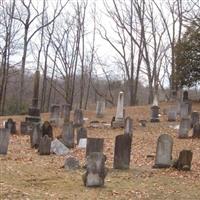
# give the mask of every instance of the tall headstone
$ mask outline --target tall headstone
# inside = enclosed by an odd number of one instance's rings
[[[131,151],[132,137],[130,135],[126,134],[127,135],[120,135],[116,136],[115,141],[114,159],[114,162],[113,167],[116,169],[128,169],[129,167]]]
[[[97,152],[93,152],[87,157],[86,168],[86,173],[82,176],[84,184],[87,187],[99,187],[104,185],[104,180],[106,176],[107,172],[107,170],[105,167],[105,163],[106,159],[105,155],[102,154],[104,153]]]
[[[176,121],[177,116],[177,112],[176,109],[172,109],[172,108],[168,111],[167,115],[169,123],[170,122]]]
[[[124,94],[122,91],[120,92],[119,93],[117,105],[117,108],[116,115],[113,122],[112,123],[112,127],[115,128],[124,128]]]
[[[9,129],[5,128],[0,128],[0,154],[6,155],[8,150],[9,141],[10,133]]]
[[[51,125],[48,121],[45,121],[42,126],[41,130],[42,134],[41,132],[42,137],[44,137],[46,135],[51,138],[52,141],[53,139],[53,129]]]
[[[195,126],[194,125],[199,123],[199,113],[194,111],[194,112],[191,113],[191,128]]]
[[[125,120],[124,134],[127,134],[132,136],[133,130],[133,119],[129,117],[128,116]]]
[[[189,101],[183,101],[182,103],[181,101],[180,108],[180,118],[188,118],[190,115],[192,111],[192,103]]]
[[[62,134],[62,140],[65,146],[69,148],[74,148],[75,144],[74,139],[74,131],[73,122],[69,122],[68,124],[64,124]]]
[[[104,116],[105,108],[105,101],[103,100],[99,101],[97,101],[96,110],[96,117],[98,118],[102,118]]]
[[[189,99],[188,91],[184,90],[186,91],[183,91],[183,101],[188,101]]]
[[[190,129],[191,123],[190,119],[188,118],[182,118],[180,122],[180,125],[178,133],[178,137],[181,138],[187,138],[188,137],[188,133]]]
[[[6,126],[4,127],[9,129],[11,134],[16,134],[17,130],[16,132],[16,122],[14,122],[12,118],[10,118],[6,121],[5,125]]]
[[[200,123],[195,123],[195,125],[193,127],[193,133],[192,137],[195,138],[200,138]]]
[[[64,104],[63,106],[62,104],[61,117],[64,118],[64,123],[66,123],[70,122],[70,114],[71,106],[68,104]]]
[[[33,126],[33,130],[31,134],[30,133],[30,137],[31,147],[34,148],[38,148],[39,146],[40,141],[41,137],[41,131],[40,124],[38,123],[34,123]]]
[[[54,105],[51,105],[50,112],[51,113],[50,116],[50,123],[55,126],[58,126],[59,121],[60,117],[60,105],[56,104],[52,104]]]
[[[82,127],[78,129],[77,132],[77,144],[79,144],[79,140],[82,138],[87,138],[87,129],[83,127]]]
[[[157,143],[156,155],[154,168],[167,168],[171,166],[172,162],[172,155],[173,141],[172,137],[166,134],[163,134],[159,136]]]
[[[74,114],[74,127],[82,127],[84,123],[83,116],[83,111],[80,109],[75,109]]]
[[[99,152],[103,153],[104,139],[102,138],[88,138],[87,140],[86,153],[86,157],[89,155],[94,152]]]
[[[49,135],[44,135],[46,136],[41,137],[39,145],[39,154],[42,155],[50,155],[51,143],[51,138],[47,136]]]

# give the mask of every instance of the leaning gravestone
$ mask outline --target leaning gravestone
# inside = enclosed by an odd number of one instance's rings
[[[41,135],[41,131],[40,124],[38,123],[34,123],[33,126],[33,130],[31,134],[30,135],[31,147],[34,148],[38,148],[39,146]]]
[[[192,137],[195,138],[200,138],[200,123],[196,123],[193,127],[193,133]]]
[[[61,142],[57,139],[54,139],[51,143],[51,152],[56,154],[57,155],[67,155],[69,153],[69,149]]]
[[[56,104],[52,104],[54,105],[51,105],[50,112],[51,112],[50,117],[50,123],[55,126],[57,126],[59,122],[60,114],[60,105]]]
[[[173,141],[172,137],[166,134],[163,134],[159,136],[157,143],[156,155],[154,168],[167,168],[171,166],[172,162],[172,155]]]
[[[82,127],[78,129],[77,132],[77,144],[79,144],[79,140],[82,138],[87,138],[87,129],[83,127]]]
[[[47,136],[49,135],[44,135],[46,136],[41,137],[39,145],[39,154],[42,155],[50,155],[51,143],[51,138]]]
[[[69,122],[68,124],[64,124],[62,134],[62,139],[65,146],[69,148],[74,148],[75,143],[74,142],[74,131],[73,122]]]
[[[181,138],[187,138],[188,137],[188,133],[191,125],[191,122],[189,118],[182,118],[180,122],[180,125],[178,133],[178,137]]]
[[[195,124],[198,123],[199,123],[199,113],[194,111],[194,112],[191,113],[191,128],[194,127]]]
[[[84,184],[87,187],[100,187],[104,185],[104,180],[107,174],[107,170],[105,167],[105,163],[106,159],[105,155],[102,154],[104,153],[97,152],[93,152],[87,157],[86,168],[86,173],[82,176]]]
[[[125,120],[124,134],[127,134],[132,136],[133,130],[133,122],[132,118],[128,117],[125,119]]]
[[[51,125],[48,121],[45,121],[42,126],[41,130],[42,134],[41,134],[43,138],[45,135],[46,135],[52,139],[53,141],[53,129]]]
[[[103,153],[103,151],[104,139],[102,138],[87,138],[86,154],[86,157],[92,153],[95,152],[99,152]]]
[[[126,134],[127,135],[120,135],[116,136],[115,141],[114,161],[113,167],[116,169],[128,169],[129,167],[131,151],[132,137],[130,135]]]
[[[97,101],[96,110],[96,117],[98,118],[102,118],[104,116],[105,106],[105,101],[101,100],[102,101]]]
[[[174,108],[174,110],[170,109],[167,114],[168,120],[170,122],[176,121],[177,116],[177,112]]]
[[[175,164],[175,168],[179,169],[177,170],[189,171],[191,169],[191,165],[192,159],[193,154],[191,150],[182,150],[179,155],[179,157],[176,163]]]
[[[117,105],[117,109],[115,118],[113,118],[112,125],[113,128],[124,128],[124,116],[125,112],[124,107],[124,94],[121,90],[121,92],[119,92]]]
[[[84,122],[83,118],[83,114],[82,110],[78,109],[75,109],[74,114],[74,127],[82,127]]]
[[[17,130],[16,132],[16,122],[13,121],[12,118],[10,118],[6,121],[5,125],[6,126],[4,127],[9,129],[11,134],[16,134]]]
[[[0,128],[0,154],[6,155],[8,150],[9,141],[10,133],[9,129],[5,128]]]

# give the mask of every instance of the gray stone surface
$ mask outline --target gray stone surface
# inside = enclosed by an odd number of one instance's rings
[[[191,125],[191,122],[189,118],[182,118],[180,122],[180,125],[178,133],[178,137],[181,138],[187,138],[188,137],[188,133],[190,129]]]
[[[195,138],[200,138],[200,123],[196,123],[193,127],[193,133],[192,137]]]
[[[65,146],[69,148],[74,148],[75,145],[74,132],[73,122],[68,122],[70,123],[64,124],[62,132],[62,139]]]
[[[63,105],[62,106],[61,113],[61,117],[64,118],[64,123],[66,123],[70,122],[70,112],[71,106],[69,104],[65,104]]]
[[[168,120],[169,121],[171,122],[176,121],[177,115],[177,111],[174,109],[170,109],[167,114]]]
[[[79,140],[78,147],[79,148],[86,148],[87,146],[87,138],[82,138]]]
[[[199,113],[195,111],[191,113],[191,127],[195,126],[194,125],[199,123]]]
[[[69,149],[61,142],[57,139],[54,139],[51,143],[51,152],[56,154],[57,155],[67,155],[69,153]]]
[[[16,122],[12,120],[14,119],[10,118],[6,121],[5,125],[6,126],[4,127],[9,129],[11,134],[16,134],[17,133],[16,126]]]
[[[68,157],[65,161],[64,168],[67,170],[75,170],[80,168],[79,162],[80,161],[73,157]]]
[[[79,140],[82,138],[87,138],[87,129],[83,127],[81,127],[77,129],[77,144],[79,144]]]
[[[41,137],[39,145],[39,154],[42,155],[50,155],[51,144],[51,140],[53,140],[49,137],[47,136],[49,135],[44,135],[46,136]]]
[[[154,168],[167,168],[171,166],[172,162],[172,155],[173,141],[172,137],[166,134],[163,134],[159,136],[157,143],[156,155]]]
[[[7,154],[8,148],[9,143],[10,133],[9,129],[5,128],[0,128],[0,154],[5,155]]]
[[[103,153],[104,139],[102,138],[87,138],[87,142],[86,153],[86,157],[92,153],[95,152],[99,152]]]
[[[31,147],[34,148],[38,148],[39,146],[41,135],[42,137],[41,132],[40,123],[34,123],[33,126],[33,130],[31,134],[30,133],[30,137]]]
[[[151,107],[151,117],[150,122],[159,122],[160,121],[159,118],[159,108],[160,110],[159,106],[154,105],[152,106]]]
[[[50,112],[50,123],[54,126],[58,126],[60,118],[60,105],[56,104],[52,104],[54,105],[51,105]]]
[[[124,134],[127,134],[132,136],[133,132],[133,119],[129,117],[128,116],[125,120]]]
[[[104,117],[105,107],[105,101],[103,100],[99,101],[97,101],[96,110],[96,116],[97,118],[101,118]]]

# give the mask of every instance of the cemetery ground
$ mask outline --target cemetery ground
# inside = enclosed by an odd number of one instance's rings
[[[35,149],[30,148],[30,140],[29,136],[17,134],[10,137],[10,142],[7,156],[0,156],[0,199],[55,199],[79,199],[83,200],[104,199],[177,199],[188,199],[194,200],[200,198],[200,139],[178,139],[177,134],[178,130],[174,128],[180,121],[168,122],[165,115],[160,115],[160,123],[149,123],[150,113],[150,106],[138,106],[136,107],[126,107],[126,116],[133,117],[133,134],[130,169],[128,170],[113,170],[114,143],[116,135],[123,134],[124,129],[112,129],[108,127],[95,128],[91,127],[89,122],[95,120],[103,121],[109,123],[115,114],[115,109],[106,109],[105,117],[100,119],[95,119],[95,111],[85,111],[83,116],[89,119],[85,122],[88,132],[88,137],[95,137],[104,138],[104,153],[107,157],[106,166],[109,170],[105,179],[105,183],[104,187],[98,188],[89,188],[84,186],[82,179],[82,174],[86,171],[83,168],[72,171],[67,170],[63,167],[66,157],[73,156],[80,161],[82,167],[85,162],[85,150],[76,148],[70,150],[70,153],[66,156],[59,156],[51,154],[50,156],[40,156]],[[192,150],[193,154],[192,166],[191,171],[186,172],[177,170],[173,168],[165,169],[153,169],[157,140],[159,135],[165,133],[171,135],[173,139],[173,159],[178,157],[180,151],[184,149],[188,149]],[[17,123],[17,130],[19,130],[19,122],[24,120],[24,116],[11,116]],[[138,121],[142,119],[148,120],[146,127],[142,127]],[[193,102],[193,110],[200,111],[200,104]],[[61,128],[54,128],[54,137],[61,133]],[[42,114],[42,120],[48,120],[49,114]],[[170,104],[161,103],[161,114],[163,109]],[[9,117],[0,117],[0,121],[7,119]]]

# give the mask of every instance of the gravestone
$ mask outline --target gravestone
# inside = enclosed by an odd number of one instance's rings
[[[57,155],[67,155],[69,153],[69,149],[61,142],[57,139],[54,139],[51,143],[51,152],[56,154]]]
[[[74,140],[74,131],[73,122],[69,122],[68,124],[64,124],[62,132],[62,140],[65,146],[69,148],[74,148],[75,143]]]
[[[159,106],[154,105],[152,106],[151,107],[151,118],[150,122],[159,122],[160,121],[159,118],[159,108],[160,110]]]
[[[68,104],[64,104],[63,106],[62,104],[61,117],[64,118],[64,123],[66,123],[70,122],[70,114],[71,106]]]
[[[41,130],[42,134],[42,138],[43,137],[46,135],[51,138],[52,141],[53,139],[53,129],[51,125],[48,121],[45,121],[42,126]]]
[[[105,101],[101,100],[102,101],[97,101],[96,110],[96,117],[98,118],[102,118],[104,116],[105,106]]]
[[[82,127],[84,122],[83,117],[83,113],[81,109],[75,109],[74,114],[74,127]]]
[[[16,128],[16,122],[13,121],[12,118],[9,118],[5,123],[5,128],[9,129],[11,134],[16,134],[17,133]]]
[[[79,162],[76,158],[72,157],[68,157],[65,161],[64,168],[67,170],[75,170],[80,168]]]
[[[175,168],[179,169],[177,170],[189,171],[191,169],[191,165],[192,159],[193,154],[191,150],[182,150],[179,155],[179,157],[176,163],[175,164]]]
[[[104,139],[102,138],[87,138],[86,154],[86,157],[92,153],[95,152],[99,152],[103,153],[103,151]]]
[[[21,134],[25,134],[24,135],[28,134],[27,122],[21,122],[20,125],[20,130]]]
[[[192,137],[195,138],[200,138],[200,123],[195,123],[195,125],[193,127],[193,133]]]
[[[172,155],[173,141],[172,137],[166,134],[163,134],[159,136],[157,143],[156,155],[154,168],[167,168],[171,166],[172,162]]]
[[[56,104],[52,104],[54,105],[51,105],[50,112],[51,113],[50,116],[50,123],[54,126],[58,126],[59,122],[60,114],[60,105]]]
[[[177,115],[177,111],[174,109],[170,109],[167,114],[168,120],[170,122],[176,121]]]
[[[86,168],[86,173],[82,176],[84,184],[87,187],[100,187],[104,185],[104,180],[107,174],[107,170],[105,167],[105,163],[106,159],[105,155],[102,154],[104,153],[97,152],[93,152],[87,157]]]
[[[120,135],[116,136],[115,141],[114,159],[114,162],[113,167],[116,169],[129,169],[129,167],[131,151],[132,137],[130,135],[126,134],[127,135]]]
[[[191,115],[191,127],[192,129],[194,125],[198,123],[199,123],[199,113],[197,112],[192,112]]]
[[[156,94],[155,93],[152,106],[157,106],[158,108],[158,95]]]
[[[9,129],[5,128],[0,128],[0,154],[5,155],[7,154],[9,142],[10,133]]]
[[[191,125],[191,122],[189,118],[182,118],[180,122],[180,125],[178,133],[178,137],[181,138],[187,138],[188,137],[188,133]]]
[[[115,118],[112,119],[115,121],[112,121],[112,127],[115,128],[124,128],[124,116],[125,112],[124,107],[124,94],[121,90],[121,92],[119,92],[117,105],[117,109]]]
[[[77,144],[79,144],[79,140],[82,138],[87,138],[87,129],[83,127],[79,128],[78,127],[77,134]]]
[[[180,108],[180,118],[187,118],[191,115],[192,109],[192,103],[189,101],[186,102],[186,101],[182,102],[181,101]]]
[[[42,155],[50,155],[51,144],[51,140],[53,140],[49,137],[47,136],[49,135],[43,135],[45,136],[41,137],[39,145],[39,154]]]
[[[34,123],[33,126],[33,130],[31,134],[30,133],[30,137],[31,147],[34,148],[38,148],[39,146],[40,141],[41,137],[41,131],[40,124],[38,123]]]
[[[80,138],[78,145],[78,148],[86,148],[87,146],[87,138]]]
[[[125,123],[124,134],[127,134],[132,136],[133,130],[133,122],[132,118],[128,117],[125,119]]]
[[[189,99],[188,91],[183,91],[183,101],[188,101]]]

